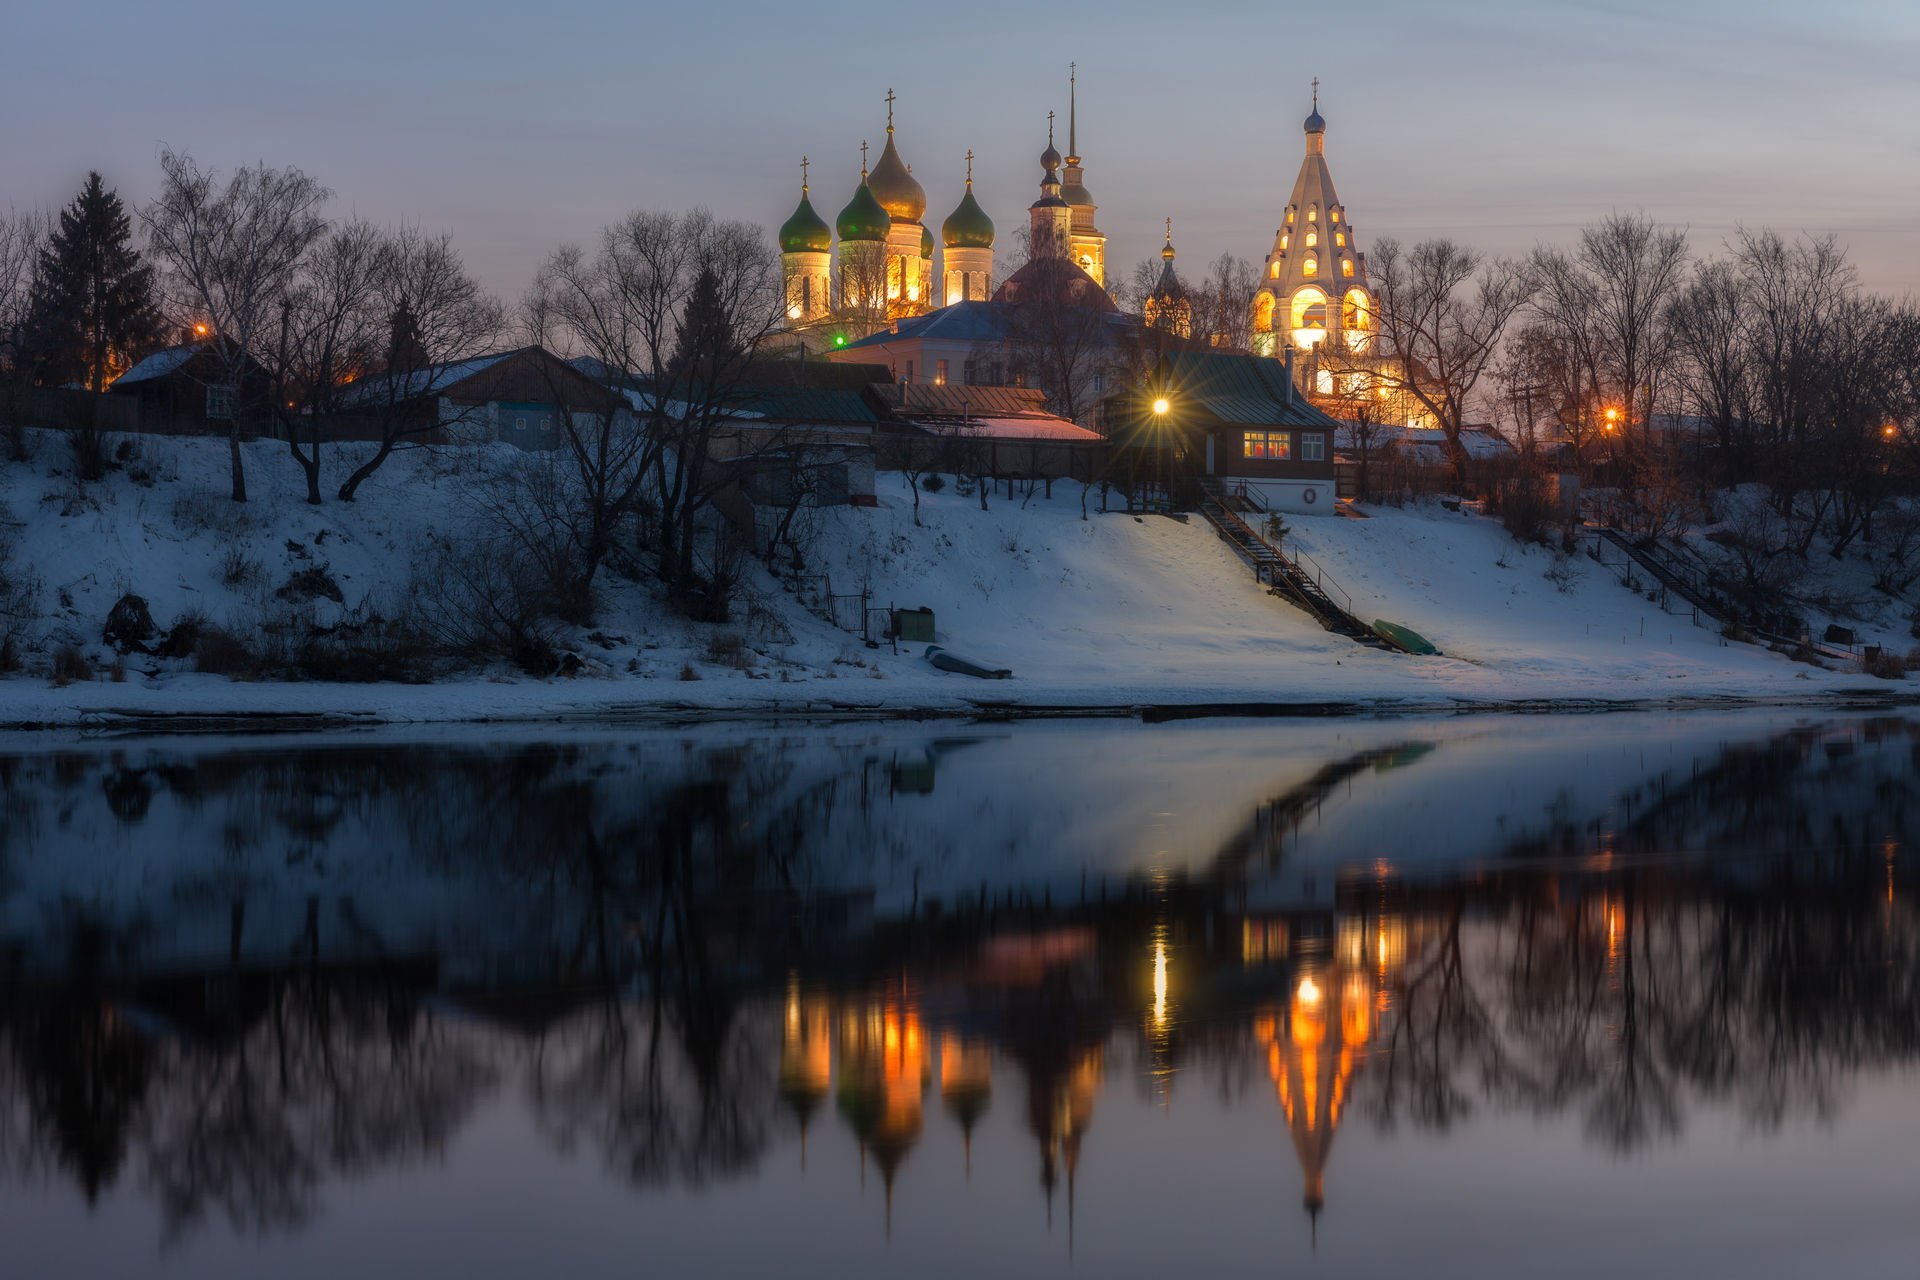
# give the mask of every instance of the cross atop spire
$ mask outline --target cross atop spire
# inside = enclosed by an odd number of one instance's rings
[[[803,196],[807,194],[808,190],[808,175],[809,159],[804,154],[801,161],[802,175],[802,190]]]
[[[869,145],[867,141],[863,140],[861,144],[862,159],[861,170],[863,183],[867,180],[868,172],[868,151]]]
[[[965,157],[966,165],[966,185],[970,190],[972,179],[972,169],[974,154],[970,148],[966,153]]]
[[[1050,110],[1048,114],[1049,126],[1049,147],[1054,146],[1054,125],[1056,113]]]
[[[1171,219],[1170,216],[1165,220],[1166,230],[1166,243],[1171,246]]]
[[[891,86],[887,92],[886,97],[888,116],[887,130],[890,135],[893,131],[893,113],[896,96]]]
[[[1318,87],[1319,81],[1317,75],[1312,80],[1312,101],[1313,109],[1317,111]]]

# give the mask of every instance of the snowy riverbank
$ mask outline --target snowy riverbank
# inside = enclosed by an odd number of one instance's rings
[[[1205,523],[1097,512],[1084,517],[1078,484],[1024,502],[923,493],[918,528],[905,482],[883,475],[881,508],[819,511],[813,565],[842,593],[868,585],[873,605],[933,608],[942,644],[1014,671],[1008,681],[981,681],[932,669],[918,645],[872,648],[809,611],[790,587],[756,567],[738,624],[711,627],[672,617],[649,586],[606,575],[597,625],[561,637],[584,661],[581,675],[541,680],[502,668],[419,685],[238,682],[190,670],[190,661],[129,656],[119,683],[100,631],[112,603],[128,592],[144,596],[162,630],[192,611],[234,631],[265,626],[294,575],[323,567],[344,598],[308,602],[309,610],[387,609],[409,586],[427,544],[459,537],[476,517],[466,498],[481,471],[526,457],[487,450],[417,450],[394,459],[352,504],[304,505],[297,471],[271,441],[248,447],[254,501],[241,508],[226,502],[224,441],[141,439],[132,464],[83,489],[61,474],[65,450],[49,435],[32,463],[0,466],[0,513],[15,561],[39,577],[43,615],[25,647],[40,667],[0,681],[0,726],[74,725],[151,717],[307,716],[390,722],[725,715],[894,714],[1251,704],[1385,711],[1491,707],[1836,702],[1898,698],[1908,686],[1800,663],[1669,616],[1578,556],[1561,584],[1546,577],[1551,555],[1515,544],[1494,521],[1430,507],[1376,508],[1373,520],[1298,519],[1290,536],[1353,595],[1355,612],[1408,624],[1434,640],[1447,656],[1417,659],[1354,645],[1265,593]],[[43,658],[61,644],[79,646],[102,676],[55,688]]]

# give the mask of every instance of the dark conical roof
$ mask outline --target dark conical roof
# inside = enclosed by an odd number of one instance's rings
[[[961,201],[943,224],[942,237],[944,245],[949,248],[992,248],[994,240],[994,225],[975,199],[969,182]]]
[[[825,252],[831,249],[832,231],[811,205],[807,190],[803,185],[801,199],[793,214],[779,229],[778,238],[782,253],[813,252]]]

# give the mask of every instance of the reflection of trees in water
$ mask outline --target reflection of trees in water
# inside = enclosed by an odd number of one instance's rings
[[[1788,876],[1762,890],[1703,886],[1649,872],[1602,879],[1563,901],[1556,881],[1540,880],[1476,913],[1459,890],[1438,907],[1443,926],[1425,955],[1409,967],[1372,1081],[1376,1115],[1444,1129],[1468,1115],[1475,1100],[1552,1115],[1577,1111],[1594,1139],[1623,1151],[1678,1134],[1693,1103],[1729,1106],[1756,1127],[1771,1129],[1793,1114],[1832,1115],[1848,1079],[1860,1071],[1910,1062],[1920,1050],[1920,931],[1907,901],[1871,910],[1872,876],[1813,881]]]
[[[1,1133],[18,1168],[59,1169],[91,1200],[133,1168],[160,1205],[169,1236],[178,1236],[214,1213],[242,1232],[292,1229],[313,1217],[323,1182],[425,1159],[438,1153],[498,1073],[498,1062],[452,1027],[422,1016],[417,994],[380,981],[341,982],[311,975],[285,978],[235,978],[231,986],[196,978],[177,991],[154,991],[162,1010],[204,1022],[155,1037],[151,1010],[83,988],[9,1005],[3,1022],[11,1069],[9,1121]],[[210,1022],[201,991],[225,989],[231,999]]]

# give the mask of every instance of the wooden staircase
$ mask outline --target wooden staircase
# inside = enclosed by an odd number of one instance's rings
[[[1696,625],[1712,622],[1723,635],[1730,629],[1744,630],[1757,641],[1783,650],[1803,647],[1828,661],[1851,662],[1856,655],[1813,639],[1809,634],[1787,635],[1778,627],[1769,628],[1747,614],[1736,601],[1716,587],[1703,567],[1662,545],[1658,540],[1638,541],[1612,528],[1597,526],[1589,528],[1594,540],[1588,555],[1604,567],[1610,567],[1601,551],[1608,546],[1622,554],[1627,564],[1640,568],[1659,588],[1657,602],[1664,611],[1670,609],[1670,598],[1678,598],[1691,612]]]
[[[1231,490],[1216,476],[1202,479],[1203,499],[1199,510],[1220,535],[1253,570],[1257,581],[1314,618],[1323,628],[1372,647],[1397,651],[1351,612],[1351,598],[1308,556],[1273,545],[1248,522],[1241,513],[1265,511],[1255,492],[1243,486]]]

